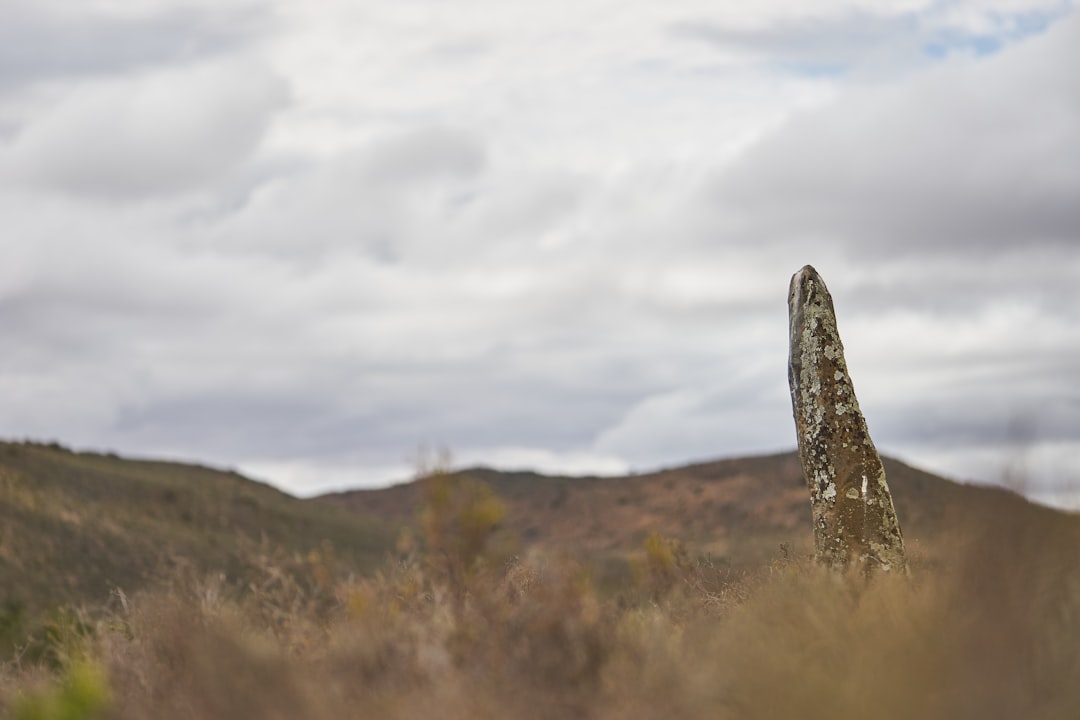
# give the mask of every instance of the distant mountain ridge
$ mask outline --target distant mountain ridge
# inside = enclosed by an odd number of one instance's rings
[[[507,506],[505,525],[526,548],[533,545],[593,554],[618,554],[638,550],[650,530],[683,541],[691,547],[738,566],[755,566],[784,553],[810,553],[812,546],[809,499],[796,452],[719,460],[628,476],[606,477],[548,476],[531,472],[503,472],[483,467],[454,471],[488,483]],[[998,517],[1003,513],[1022,523],[1065,522],[1080,526],[1080,517],[1032,503],[1005,488],[957,483],[890,458],[883,459],[907,546],[914,551],[929,551],[943,537],[980,524],[982,518]],[[404,526],[413,524],[422,486],[412,481],[383,489],[347,491],[320,496],[319,500],[380,517]]]

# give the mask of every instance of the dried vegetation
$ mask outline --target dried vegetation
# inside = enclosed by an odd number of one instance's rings
[[[25,642],[0,672],[0,705],[6,716],[21,719],[93,718],[184,720],[383,718],[762,718],[1029,718],[1080,718],[1080,539],[1074,517],[1037,525],[1013,525],[1009,515],[983,518],[980,527],[956,527],[946,560],[922,566],[914,556],[911,576],[843,577],[801,559],[781,557],[758,572],[735,575],[659,536],[649,535],[622,587],[599,590],[587,566],[565,556],[505,557],[490,532],[501,512],[498,500],[482,487],[433,478],[427,489],[418,538],[406,536],[375,575],[357,577],[327,548],[300,558],[265,550],[251,561],[261,572],[242,589],[216,578],[181,572],[169,582],[129,596],[116,592],[104,608],[67,613],[33,652]]]

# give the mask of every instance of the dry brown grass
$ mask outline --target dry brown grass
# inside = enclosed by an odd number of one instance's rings
[[[1080,717],[1080,544],[1073,521],[1021,527],[1005,516],[987,518],[979,530],[957,528],[948,561],[915,568],[910,577],[880,575],[869,581],[839,577],[798,559],[780,560],[754,574],[732,577],[654,535],[647,540],[633,579],[616,592],[598,592],[587,568],[570,559],[540,555],[503,562],[483,550],[483,538],[421,553],[407,540],[376,576],[357,580],[335,564],[329,550],[298,560],[269,554],[261,559],[262,576],[242,592],[217,580],[182,575],[173,582],[128,598],[117,597],[88,633],[74,633],[57,643],[57,663],[8,663],[0,677],[0,700],[7,715],[21,718],[61,716],[30,712],[17,698],[46,697],[77,668],[97,667],[107,680],[106,718],[171,720],[389,718],[585,718],[631,720],[638,718],[847,718],[1052,719]],[[473,511],[467,502],[451,504],[455,518],[436,525],[443,538]],[[474,507],[493,514],[489,497],[479,494]]]

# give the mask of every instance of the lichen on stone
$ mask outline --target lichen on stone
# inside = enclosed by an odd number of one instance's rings
[[[793,276],[788,296],[789,312],[790,352],[788,374],[801,463],[810,492],[818,559],[832,566],[846,566],[858,561],[866,571],[905,567],[903,540],[881,462],[856,399],[837,327],[831,296],[817,272],[808,265]]]

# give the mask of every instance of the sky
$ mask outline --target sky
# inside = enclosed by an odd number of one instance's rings
[[[0,436],[234,468],[298,495],[405,480],[432,448],[448,448],[456,464],[551,472],[613,474],[795,448],[787,376],[787,285],[793,272],[812,263],[830,286],[856,392],[879,451],[955,479],[1007,484],[1041,501],[1080,510],[1080,17],[1071,1],[765,0],[549,0],[524,4],[492,0],[0,0]]]

